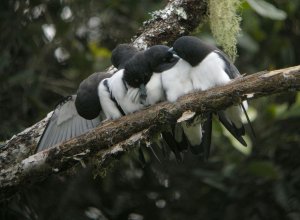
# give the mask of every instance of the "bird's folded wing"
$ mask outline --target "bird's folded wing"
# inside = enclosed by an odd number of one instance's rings
[[[221,59],[225,62],[225,70],[228,75],[230,79],[234,79],[240,76],[240,74],[238,70],[235,66],[230,60],[227,55],[222,52],[222,51],[217,50],[213,51],[218,54]]]
[[[85,133],[89,130],[99,125],[101,121],[101,117],[97,117],[92,120],[87,120],[80,116],[77,112],[74,103],[77,95],[72,95],[67,98],[61,103],[59,104],[53,112],[51,117],[41,137],[37,147],[37,152],[38,152],[51,147],[57,144],[75,137]]]

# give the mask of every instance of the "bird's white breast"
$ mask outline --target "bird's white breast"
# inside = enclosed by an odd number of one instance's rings
[[[133,102],[129,96],[125,87],[123,80],[123,75],[124,71],[123,69],[119,71],[112,76],[109,81],[109,86],[112,94],[126,115],[127,114],[128,114],[136,111],[144,107],[143,106],[143,105],[139,103]]]
[[[181,59],[180,59],[175,66],[168,70],[163,72],[162,75],[162,84],[163,88],[166,92],[167,100],[172,102],[176,101],[179,97],[188,93],[192,91],[193,90],[193,86],[191,80],[189,76],[189,72],[191,67],[192,66],[185,61]]]
[[[147,94],[146,103],[144,104],[148,105],[152,105],[159,102],[164,100],[165,99],[163,90],[162,85],[161,73],[154,73],[153,74],[150,80],[146,85]]]
[[[214,52],[212,52],[204,58],[197,66],[191,68],[190,76],[192,80],[194,89],[202,90],[206,90],[215,86],[222,85],[226,84],[226,83],[230,82],[230,79],[228,75],[225,71],[225,63],[219,56],[219,55]]]

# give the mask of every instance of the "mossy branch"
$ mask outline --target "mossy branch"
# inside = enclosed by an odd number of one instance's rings
[[[92,161],[97,161],[98,166],[105,167],[125,152],[142,144],[148,144],[153,134],[162,131],[167,123],[174,123],[185,111],[192,111],[199,114],[211,111],[217,111],[238,103],[246,99],[251,99],[291,90],[300,90],[300,66],[296,66],[289,68],[267,72],[262,72],[239,78],[227,85],[211,89],[203,92],[199,91],[182,97],[175,103],[164,102],[150,107],[146,109],[113,121],[109,121],[85,134],[65,142],[60,145],[38,153],[27,158],[18,163],[0,171],[0,192],[1,198],[5,198],[18,190],[22,186],[36,183],[52,174],[65,171],[77,165],[81,166]]]

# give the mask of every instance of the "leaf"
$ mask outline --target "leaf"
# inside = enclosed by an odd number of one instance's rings
[[[111,55],[111,51],[104,47],[99,47],[96,42],[90,42],[89,45],[88,44],[90,50],[94,57],[101,58],[109,58]]]
[[[278,20],[282,20],[286,19],[287,16],[286,12],[277,8],[273,5],[263,0],[247,0],[248,4],[260,15],[271,19]]]
[[[277,202],[283,209],[288,210],[289,208],[289,196],[287,192],[287,190],[285,184],[281,181],[277,181],[274,185],[274,195]]]
[[[300,117],[300,93],[298,92],[296,100],[296,101],[289,109],[288,107],[284,110],[287,110],[282,112],[281,113],[279,116],[280,119],[285,119],[295,117],[295,118]]]
[[[278,179],[280,175],[279,172],[279,171],[275,166],[274,164],[268,161],[253,161],[248,165],[247,170],[251,173],[256,176],[268,178],[274,179]]]

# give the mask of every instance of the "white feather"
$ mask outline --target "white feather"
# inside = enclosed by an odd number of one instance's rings
[[[127,93],[128,96],[133,103],[140,103],[140,93],[138,88],[135,88],[128,86],[129,87]]]
[[[225,110],[225,114],[228,119],[230,119],[230,122],[236,126],[237,128],[241,128],[243,125],[241,117],[242,117],[242,110],[240,106],[231,106],[229,107]]]
[[[160,73],[153,73],[153,74],[150,80],[146,85],[147,96],[146,100],[145,105],[152,105],[161,101],[165,100],[164,93],[162,86],[162,82],[161,75]]]
[[[104,85],[104,81],[106,80],[102,80],[98,87],[98,94],[100,101],[101,106],[104,113],[107,119],[114,119],[118,118],[122,116],[121,112],[119,111],[116,105],[111,99],[110,91],[108,91],[106,86]]]
[[[136,111],[144,107],[143,106],[141,103],[131,100],[130,97],[127,92],[128,92],[125,86],[123,81],[123,77],[124,69],[120,70],[116,73],[110,78],[109,79],[108,84],[112,94],[118,103],[121,107],[125,114],[128,114]]]
[[[228,75],[225,71],[225,64],[223,60],[221,59],[219,55],[214,52],[212,52],[204,58],[197,66],[191,68],[190,72],[190,76],[193,83],[193,88],[195,89],[202,90],[206,90],[213,87],[226,84],[227,83],[231,80]]]
[[[196,66],[191,69],[190,74],[193,84],[194,89],[205,90],[217,86],[226,84],[230,82],[231,80],[227,73],[225,71],[225,63],[223,59],[215,52],[211,52],[210,54],[205,57],[205,59]],[[231,123],[235,124],[235,126],[239,128],[243,126],[241,118],[242,110],[240,106],[231,106],[225,110],[225,116],[229,119]],[[243,104],[247,110],[248,105],[245,100]]]
[[[181,125],[185,134],[188,139],[190,144],[193,146],[199,145],[201,144],[202,136],[202,131],[201,122],[189,125],[188,124],[187,122],[182,122]]]
[[[192,82],[190,75],[190,71],[192,67],[190,64],[182,59],[180,59],[174,67],[162,73],[162,81],[163,87],[166,93],[167,100],[171,102],[175,102],[179,97],[193,91],[194,90]],[[189,125],[185,122],[181,122],[180,124],[190,144],[194,146],[200,145],[202,138],[202,132],[201,123],[197,123]],[[180,138],[175,135],[176,140]]]
[[[193,89],[193,85],[190,77],[189,76],[189,72],[191,67],[192,66],[185,61],[181,59],[180,59],[175,66],[168,70],[163,72],[162,75],[162,82],[163,88],[166,92],[167,100],[171,102],[175,102],[179,97],[188,93],[192,91]]]

